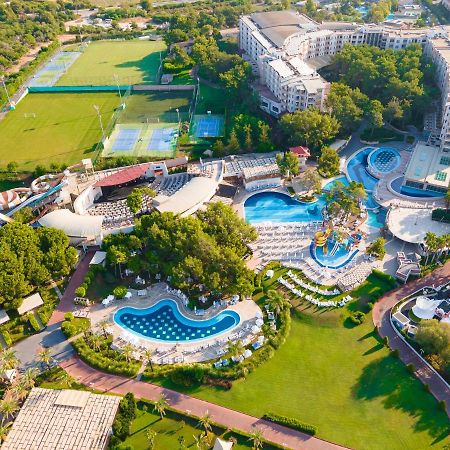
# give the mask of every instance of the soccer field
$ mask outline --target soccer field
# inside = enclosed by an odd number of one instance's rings
[[[167,48],[163,41],[147,41],[134,40],[130,41],[99,41],[90,43],[66,73],[58,80],[57,85],[116,85],[115,74],[120,85],[143,84],[154,84],[157,80],[157,75],[160,64],[160,52],[163,59]]]
[[[78,162],[83,158],[94,157],[94,148],[101,137],[101,132],[98,117],[93,105],[97,105],[100,109],[105,128],[119,103],[118,95],[113,93],[72,93],[68,94],[30,94],[17,105],[16,109],[7,114],[4,120],[0,121],[0,167],[5,167],[8,162],[15,161],[19,164],[19,170],[32,171],[37,164],[48,166],[52,163],[65,164],[69,165]]]

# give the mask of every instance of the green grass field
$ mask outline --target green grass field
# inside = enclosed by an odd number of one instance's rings
[[[106,85],[117,84],[113,75],[117,75],[120,85],[141,84],[150,84],[155,83],[160,62],[160,51],[163,59],[166,48],[164,41],[147,41],[133,40],[131,41],[99,41],[90,43],[76,61],[58,81],[57,85]]]
[[[181,121],[188,120],[189,105],[193,96],[193,91],[184,91],[164,92],[148,91],[144,93],[134,93],[127,98],[126,103],[126,107],[118,119],[118,123],[144,123],[148,120],[150,122],[155,122],[178,123],[178,116],[176,110],[178,107]]]
[[[257,416],[270,412],[291,416],[318,427],[318,437],[360,450],[444,449],[450,442],[447,416],[438,408],[436,400],[424,390],[423,385],[410,374],[402,362],[390,354],[374,331],[369,313],[364,324],[353,328],[347,324],[348,310],[336,310],[328,312],[316,310],[309,304],[296,302],[293,315],[290,335],[271,360],[259,367],[244,380],[234,382],[231,390],[227,391],[203,386],[190,391],[191,395]],[[369,282],[357,291],[364,301],[369,292],[377,288]]]
[[[78,162],[83,158],[95,156],[93,151],[95,146],[102,136],[97,115],[92,105],[98,105],[102,113],[103,124],[106,126],[119,102],[118,95],[113,93],[89,93],[77,94],[30,94],[16,106],[16,110],[9,113],[0,123],[0,167],[5,167],[9,161],[17,161],[20,171],[32,171],[37,164],[47,166],[51,163],[65,164],[69,165]],[[24,117],[30,113],[34,113],[37,117]]]

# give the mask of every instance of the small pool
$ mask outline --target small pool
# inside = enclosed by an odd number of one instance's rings
[[[372,192],[379,180],[367,172],[367,167],[368,163],[367,160],[370,153],[376,149],[370,147],[363,150],[358,153],[350,158],[347,165],[347,170],[349,177],[352,181],[356,181],[362,183],[367,191]]]
[[[433,191],[425,190],[403,185],[404,177],[400,177],[395,179],[391,182],[391,188],[396,192],[406,196],[420,198],[436,198],[443,197],[444,193],[435,192]]]
[[[257,223],[270,222],[280,223],[287,222],[299,222],[322,221],[322,210],[326,203],[323,195],[320,196],[316,202],[310,204],[306,203],[302,203],[285,194],[277,192],[262,192],[253,195],[246,200],[244,204],[245,217],[248,222],[253,224]]]
[[[151,307],[145,309],[141,309],[130,307],[125,307],[118,310],[114,315],[114,320],[116,324],[128,331],[144,339],[166,342],[186,342],[197,341],[210,338],[230,330],[237,326],[240,322],[240,317],[237,312],[230,310],[223,311],[214,317],[206,320],[196,320],[185,317],[179,310],[176,301],[169,299],[163,299]]]
[[[370,168],[381,174],[385,174],[389,173],[393,171],[399,167],[401,162],[401,157],[398,151],[392,148],[387,148],[381,147],[374,150],[369,154],[368,159],[368,164]]]
[[[357,248],[347,251],[344,245],[337,244],[337,249],[333,249],[336,243],[335,241],[328,241],[328,250],[326,254],[323,251],[323,247],[315,247],[314,244],[311,244],[310,251],[312,257],[320,266],[335,269],[342,267],[349,263],[358,252]]]

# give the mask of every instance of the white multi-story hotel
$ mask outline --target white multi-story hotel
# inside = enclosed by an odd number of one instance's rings
[[[441,108],[438,115],[438,126],[440,130],[440,153],[450,152],[450,27],[444,26],[419,29],[400,29],[392,25],[361,24],[340,22],[324,22],[320,24],[305,16],[292,11],[275,11],[250,14],[241,18],[239,25],[239,44],[244,56],[252,65],[254,72],[258,74],[260,84],[258,88],[262,109],[277,117],[284,112],[290,112],[306,109],[311,106],[316,106],[322,111],[326,109],[325,102],[329,89],[329,83],[317,73],[316,68],[326,65],[330,58],[342,49],[346,43],[353,45],[369,44],[385,49],[401,50],[415,43],[421,44],[436,66],[436,80],[441,90]],[[444,171],[438,162],[433,168],[439,173],[436,188],[442,191],[449,180],[442,180]],[[432,183],[432,175],[427,174],[421,188],[427,189]],[[419,180],[411,178],[411,183],[418,187]],[[437,158],[445,163],[448,158]],[[415,173],[413,169],[406,174]]]

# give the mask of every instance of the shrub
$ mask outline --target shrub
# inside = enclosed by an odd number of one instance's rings
[[[6,330],[4,330],[1,332],[3,339],[8,347],[10,347],[12,344],[12,340],[10,335],[8,331]]]
[[[432,220],[441,222],[450,223],[450,211],[445,209],[441,209],[437,208],[439,209],[434,209],[432,212]]]
[[[424,390],[429,393],[431,392],[430,386],[428,384],[424,384]]]
[[[317,427],[302,422],[294,418],[284,416],[271,413],[268,413],[263,416],[263,419],[286,426],[293,429],[313,435],[317,434]]]
[[[445,411],[446,411],[446,404],[445,400],[442,400],[438,402],[438,406],[440,410]]]
[[[74,316],[72,312],[68,312],[64,314],[64,319],[67,321],[72,321],[74,318]]]
[[[202,383],[205,375],[205,371],[204,367],[198,364],[194,364],[187,366],[182,366],[177,368],[172,372],[170,377],[173,383],[183,386],[188,387]]]
[[[81,286],[79,286],[75,291],[75,295],[78,297],[85,297],[86,295],[86,291],[85,287]]]
[[[120,299],[124,298],[127,292],[127,288],[124,286],[118,286],[113,290],[113,294],[116,298]]]
[[[257,288],[256,286],[253,292],[253,295],[255,295],[259,294],[263,292],[263,288],[262,286],[258,286]]]
[[[391,350],[391,355],[394,357],[398,358],[400,355],[399,351],[400,350],[396,349],[392,351]]]
[[[397,286],[397,282],[395,278],[392,276],[379,270],[375,269],[371,272],[380,279],[386,282],[391,288],[395,288]]]
[[[31,327],[35,332],[37,332],[41,330],[41,328],[35,317],[33,313],[29,313],[28,316],[28,320]]]
[[[361,311],[356,311],[350,315],[349,320],[356,325],[359,325],[363,323],[365,319],[365,314]]]
[[[136,417],[136,402],[133,393],[127,393],[121,400],[119,404],[119,409],[113,424],[113,431],[115,436],[120,440],[124,441],[130,434],[130,428],[132,420]]]
[[[408,371],[412,374],[414,374],[415,370],[416,370],[414,365],[411,363],[406,366],[406,367]]]

